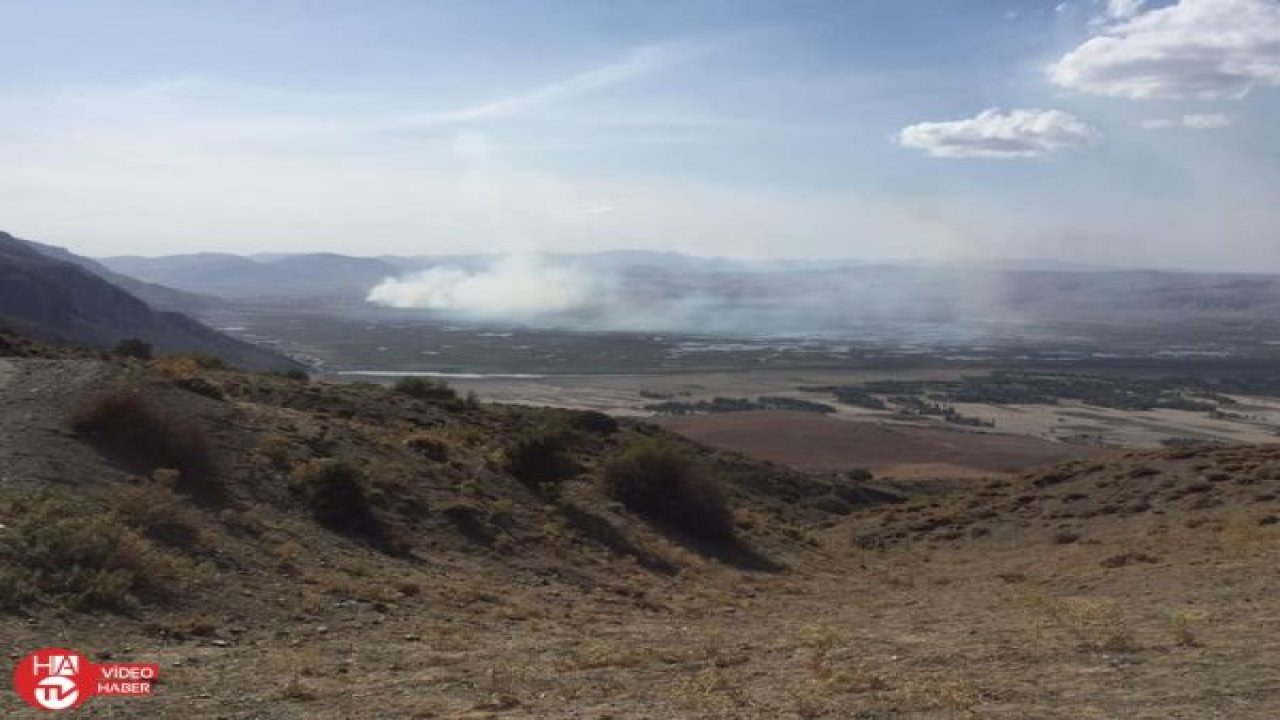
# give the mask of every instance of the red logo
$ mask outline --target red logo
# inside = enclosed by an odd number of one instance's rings
[[[44,648],[27,655],[16,666],[13,677],[15,690],[21,698],[34,708],[54,711],[71,709],[79,706],[95,695],[137,696],[151,694],[153,685],[158,677],[158,665],[141,663],[97,664],[90,662],[82,653],[60,648]]]

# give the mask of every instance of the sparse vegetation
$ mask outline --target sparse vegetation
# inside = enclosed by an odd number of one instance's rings
[[[603,477],[607,491],[632,511],[670,525],[693,536],[709,538],[729,538],[734,532],[733,517],[718,480],[711,470],[668,441],[651,439],[633,444],[620,452],[605,465]]]
[[[1265,689],[1280,655],[1258,637],[1265,624],[1279,512],[1280,450],[1267,446],[1101,453],[1048,468],[954,481],[855,456],[813,474],[695,445],[658,426],[594,413],[500,405],[469,406],[411,401],[380,386],[285,382],[274,376],[194,369],[226,392],[228,403],[214,403],[155,381],[158,372],[131,361],[32,362],[18,374],[1,363],[0,401],[18,409],[0,421],[0,601],[6,608],[0,633],[20,650],[67,638],[104,662],[161,659],[175,684],[200,676],[234,677],[238,686],[209,685],[208,708],[227,707],[246,691],[292,714],[399,717],[500,713],[538,717],[609,712],[619,717],[1041,717],[1073,712],[1076,700],[1105,715],[1155,714],[1194,717],[1221,706],[1270,717]],[[167,464],[107,462],[66,434],[45,431],[95,383],[121,375],[150,381],[134,389],[155,413],[186,418],[207,433],[225,493],[218,503],[191,502],[182,471]],[[428,700],[410,687],[369,694],[350,691],[373,675],[436,682]],[[530,478],[566,459],[575,469],[523,488],[511,478],[526,451]],[[156,716],[190,712],[190,694],[170,692],[146,700]],[[65,482],[70,492],[51,508],[13,492]],[[99,620],[67,611],[129,611],[131,616]],[[821,418],[792,416],[789,422],[831,424]],[[773,563],[743,560],[748,550]]]

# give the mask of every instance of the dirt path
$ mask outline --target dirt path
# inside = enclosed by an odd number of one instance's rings
[[[74,405],[101,375],[102,365],[92,360],[60,360],[21,358],[0,358],[0,483],[36,480],[65,481],[70,463],[92,464],[97,461],[83,444],[72,441],[67,435],[66,419]]]

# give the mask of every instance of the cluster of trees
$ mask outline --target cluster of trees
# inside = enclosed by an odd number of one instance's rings
[[[888,410],[888,406],[884,400],[862,386],[811,386],[798,388],[803,391],[818,392],[829,392],[841,403],[853,406],[876,410]]]
[[[802,399],[780,396],[761,396],[756,399],[723,397],[717,396],[711,400],[685,401],[667,401],[643,406],[643,409],[660,415],[683,415],[687,414],[737,412],[753,410],[786,410],[822,413],[833,413],[836,409],[831,405]]]
[[[1178,379],[1139,379],[1083,375],[998,371],[987,376],[967,377],[955,381],[895,380],[870,381],[851,386],[828,386],[801,389],[830,392],[842,403],[879,410],[890,409],[889,403],[897,403],[906,411],[918,414],[945,415],[947,406],[954,403],[1055,405],[1061,400],[1073,400],[1096,406],[1124,410],[1148,410],[1163,408],[1208,412],[1216,410],[1217,403],[1229,401],[1221,392],[1239,392],[1243,394],[1280,394],[1280,378],[1249,378],[1213,381]]]

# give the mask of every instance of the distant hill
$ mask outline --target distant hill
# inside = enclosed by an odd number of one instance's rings
[[[356,299],[362,301],[370,289],[384,278],[401,274],[402,267],[382,259],[352,257],[328,253],[260,257],[254,258],[218,253],[202,253],[152,258],[132,256],[104,257],[100,262],[110,270],[144,281],[227,299],[244,300],[321,297],[329,299]]]
[[[932,324],[969,337],[984,332],[991,323],[1042,330],[1051,325],[1059,335],[1099,328],[1132,328],[1143,331],[1198,328],[1224,328],[1249,335],[1280,333],[1280,275],[1106,269],[1053,261],[1015,260],[974,264],[918,261],[890,264],[805,260],[752,261],[657,252],[620,250],[597,253],[544,255],[547,264],[568,266],[598,284],[587,305],[542,317],[520,316],[519,322],[596,330],[683,331],[729,335],[862,332],[869,326],[907,329],[915,324]],[[481,273],[502,256],[485,254],[364,258],[322,253],[318,254],[241,256],[222,254],[198,254],[155,258],[117,257],[100,261],[112,271],[189,292],[270,305],[319,308],[364,316],[381,310],[365,303],[368,292],[382,280],[438,266]]]
[[[92,262],[65,252],[47,254],[31,243],[0,232],[0,323],[36,337],[52,341],[109,348],[124,338],[142,338],[161,352],[198,351],[215,355],[233,364],[249,369],[286,369],[300,366],[294,361],[267,350],[217,332],[180,313],[155,310],[142,300],[87,268]],[[165,297],[167,289],[153,287],[148,291]],[[185,294],[168,291],[168,298],[181,299]],[[58,259],[50,254],[61,254],[69,259]]]
[[[63,248],[18,238],[12,238],[53,259],[71,263],[83,268],[140,299],[157,310],[197,314],[215,310],[224,305],[220,299],[176,289],[153,283],[141,281],[127,275],[115,272],[95,260],[75,254]]]

